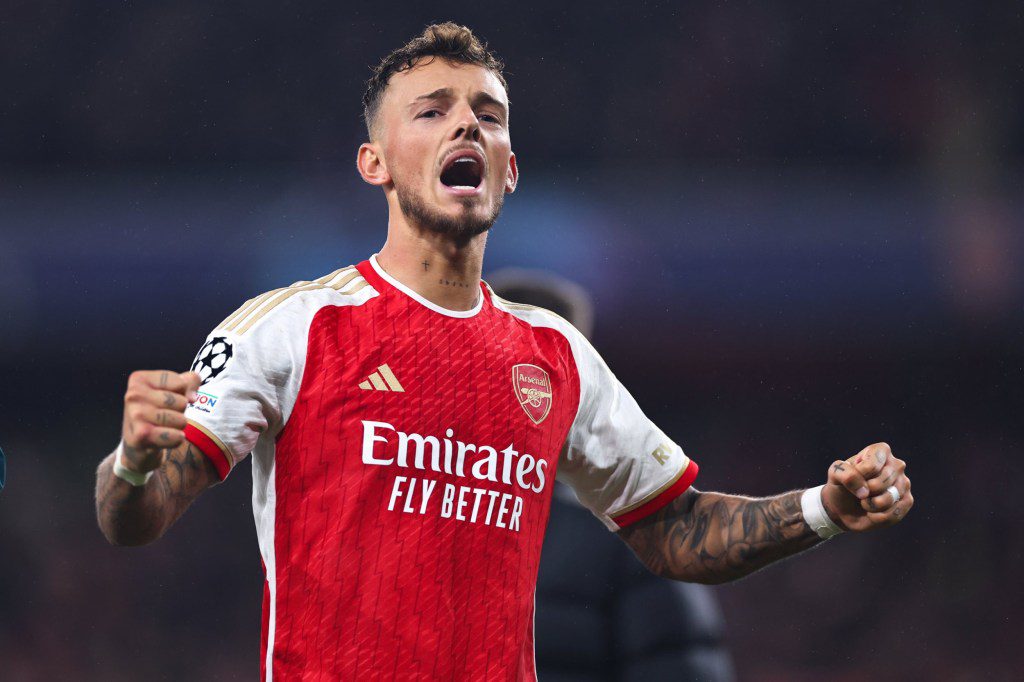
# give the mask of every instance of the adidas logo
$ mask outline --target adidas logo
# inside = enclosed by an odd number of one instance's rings
[[[359,384],[359,388],[366,390],[372,390],[396,392],[405,392],[402,386],[395,375],[387,364],[383,364],[365,380]]]

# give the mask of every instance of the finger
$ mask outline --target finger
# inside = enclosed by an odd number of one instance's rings
[[[867,483],[869,491],[872,496],[880,494],[887,488],[895,483],[899,476],[899,472],[896,471],[895,468],[887,464],[874,478],[868,479]]]
[[[143,438],[151,429],[156,427],[183,430],[187,424],[187,420],[182,412],[164,409],[147,404],[129,404],[126,408],[125,417],[122,435],[126,441],[134,445],[139,445]]]
[[[867,498],[861,500],[861,505],[864,510],[870,512],[880,512],[888,510],[896,501],[893,496],[890,488],[895,487],[898,492],[898,499],[905,497],[911,490],[910,479],[904,476],[898,476],[892,485],[879,493],[873,494]]]
[[[876,443],[865,448],[854,457],[848,460],[861,474],[867,480],[876,478],[891,458],[891,449],[889,445],[885,443]]]
[[[145,434],[141,440],[141,447],[161,449],[166,448],[172,448],[182,443],[185,439],[183,430],[163,427],[151,427],[145,430]]]
[[[179,412],[183,412],[189,403],[184,395],[167,391],[136,387],[130,387],[125,395],[125,405],[138,405],[142,406],[149,405]]]
[[[188,422],[182,411],[159,408],[149,405],[145,407],[143,419],[153,425],[172,429],[183,430]]]
[[[184,395],[188,398],[189,402],[194,402],[198,397],[198,390],[202,382],[202,378],[197,372],[188,372],[182,373],[178,376],[185,382],[186,388]]]
[[[123,436],[126,445],[144,452],[147,456],[151,456],[153,451],[165,448],[175,447],[184,441],[184,430],[167,427],[162,427],[146,422],[139,422],[135,424],[130,424]]]
[[[907,492],[906,496],[900,499],[897,503],[886,510],[881,512],[868,512],[866,515],[873,525],[878,526],[883,526],[892,525],[903,520],[913,506],[914,502],[913,493]]]
[[[145,370],[134,372],[129,379],[129,385],[137,382],[154,389],[176,393],[185,395],[188,389],[189,384],[183,376],[175,372],[164,370]]]
[[[905,471],[906,465],[904,461],[893,457],[889,462],[882,470],[877,477],[868,480],[868,487],[871,495],[877,495],[896,482]]]
[[[866,497],[870,494],[864,478],[859,472],[851,463],[837,460],[830,468],[828,476],[830,481],[844,488],[856,497],[862,499]]]

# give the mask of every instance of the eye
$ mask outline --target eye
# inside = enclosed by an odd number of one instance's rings
[[[431,109],[420,113],[416,118],[434,118],[442,114],[440,111],[435,109]]]
[[[498,124],[502,123],[499,117],[495,115],[486,113],[478,116],[479,120],[484,120],[493,123]]]

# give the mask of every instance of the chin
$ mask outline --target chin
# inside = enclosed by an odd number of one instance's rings
[[[455,198],[447,196],[437,198],[432,202],[425,201],[423,197],[399,190],[398,195],[399,204],[406,217],[412,222],[433,233],[456,237],[472,237],[488,231],[497,219],[503,203],[500,198],[496,203],[486,201],[487,198],[478,194]]]

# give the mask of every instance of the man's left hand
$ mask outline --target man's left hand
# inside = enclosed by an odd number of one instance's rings
[[[885,443],[876,443],[865,448],[856,455],[844,461],[838,460],[831,465],[828,474],[828,482],[822,492],[822,500],[829,517],[843,529],[859,532],[892,525],[904,519],[914,503],[910,479],[905,475],[906,462],[893,456],[890,446]]]

